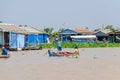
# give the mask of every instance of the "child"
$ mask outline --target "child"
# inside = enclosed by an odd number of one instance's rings
[[[74,54],[79,55],[79,51],[77,45],[76,47],[75,45]]]

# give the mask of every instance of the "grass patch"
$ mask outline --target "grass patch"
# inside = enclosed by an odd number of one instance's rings
[[[63,49],[64,48],[74,48],[76,45],[80,48],[98,48],[111,47],[120,47],[120,43],[107,43],[103,42],[99,43],[82,43],[68,42],[63,42],[61,44]],[[49,44],[39,44],[44,48],[57,48],[57,44],[56,43],[53,43]],[[38,44],[38,46],[39,46],[39,45]]]

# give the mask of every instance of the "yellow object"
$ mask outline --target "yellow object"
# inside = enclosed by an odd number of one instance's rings
[[[68,56],[68,58],[78,58],[78,56],[76,55],[72,56]]]

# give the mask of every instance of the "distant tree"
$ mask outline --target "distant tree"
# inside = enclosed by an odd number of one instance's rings
[[[19,25],[19,27],[22,27],[24,25]]]
[[[107,29],[109,29],[114,32],[115,30],[115,29],[112,25],[108,25],[104,28]]]
[[[66,29],[63,28],[59,28],[58,32],[61,32]]]
[[[24,25],[26,27],[29,25]]]
[[[1,20],[0,23],[3,23]]]
[[[44,28],[44,31],[50,35],[53,33],[51,32],[55,29],[51,28],[47,27],[48,28]]]
[[[52,37],[57,37],[58,36],[58,32],[53,32],[52,35]]]

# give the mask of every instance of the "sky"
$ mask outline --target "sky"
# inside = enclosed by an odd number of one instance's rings
[[[4,21],[2,22],[7,23],[18,25],[22,24],[23,25],[27,25],[35,27],[41,29],[43,29],[47,27],[52,27],[55,29],[53,30],[58,30],[60,28],[72,28],[70,29],[79,28],[83,28],[88,27],[89,29],[93,29],[108,25],[112,25],[115,27],[120,27],[120,0],[0,0],[0,21]]]

